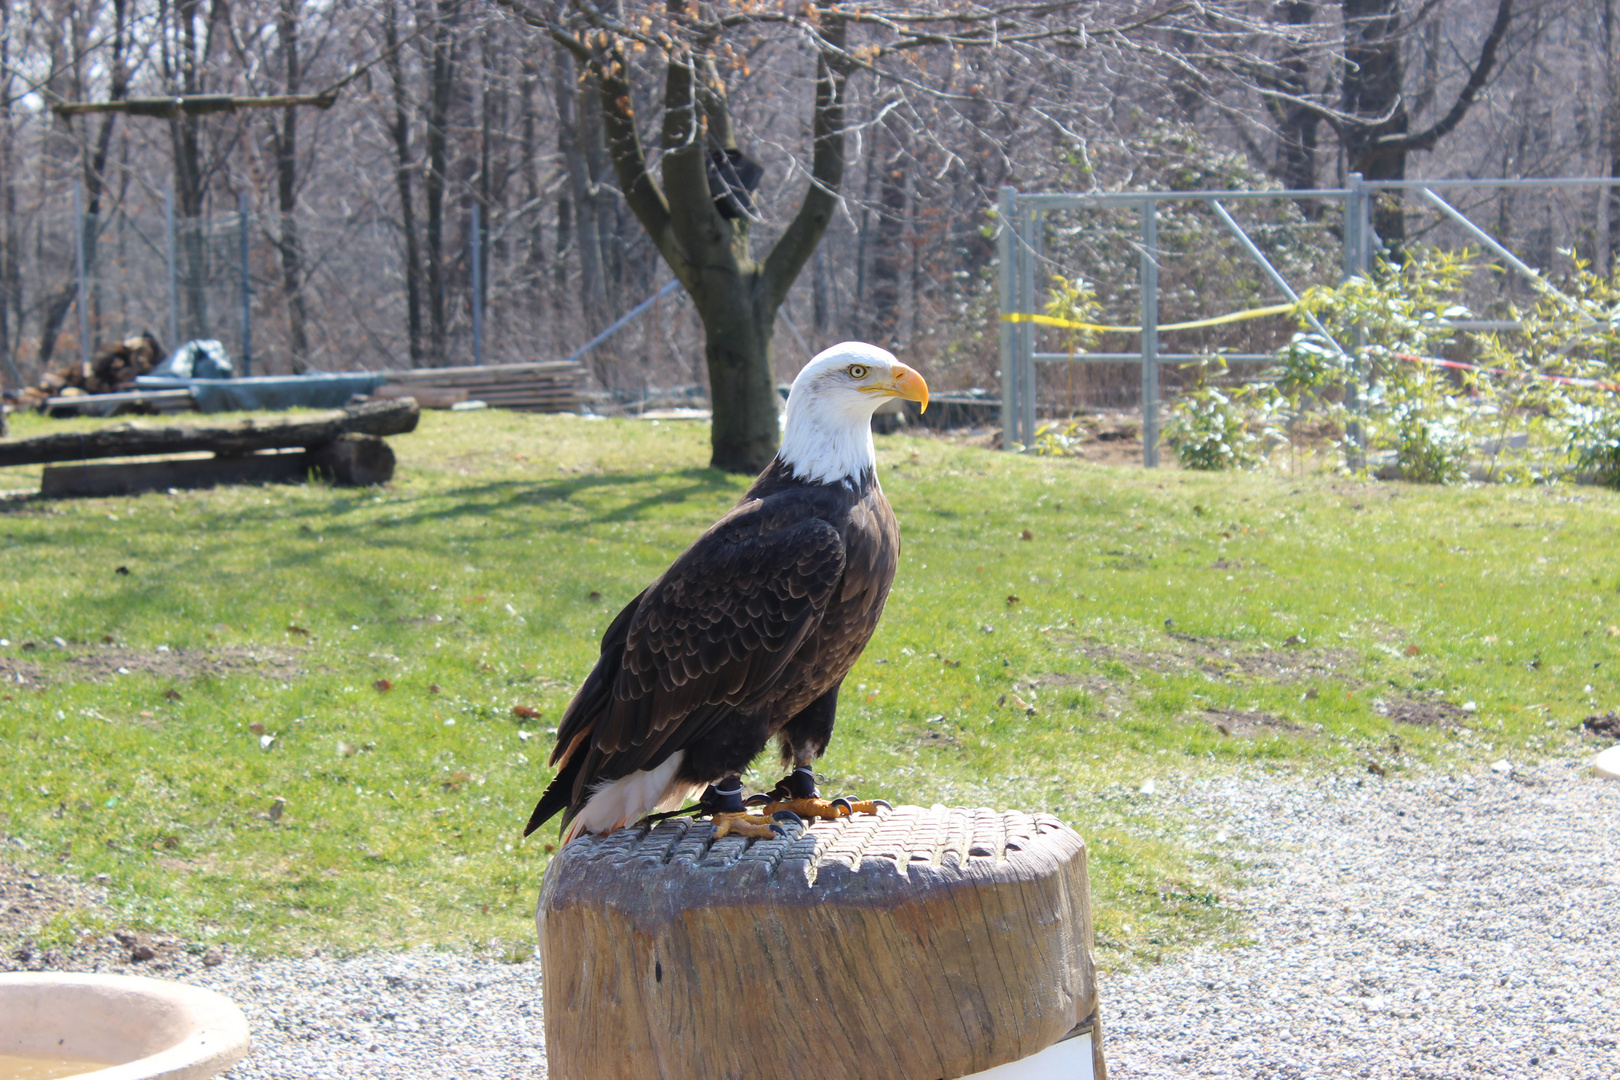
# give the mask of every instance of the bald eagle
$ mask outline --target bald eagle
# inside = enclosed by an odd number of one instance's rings
[[[852,341],[825,350],[803,367],[790,388],[781,451],[737,503],[616,616],[602,638],[600,657],[562,716],[551,762],[558,770],[526,824],[525,836],[562,811],[565,843],[581,833],[606,833],[653,814],[675,810],[701,794],[700,807],[716,815],[716,834],[771,835],[771,823],[762,815],[746,815],[740,775],[775,737],[789,774],[764,799],[767,812],[831,818],[855,810],[875,812],[874,804],[820,800],[810,766],[830,743],[840,685],[865,647],[881,615],[896,569],[899,550],[898,525],[878,482],[870,421],[875,408],[891,397],[928,403],[924,378],[883,349]]]

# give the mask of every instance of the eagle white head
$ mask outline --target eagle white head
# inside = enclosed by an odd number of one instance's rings
[[[865,472],[875,468],[875,453],[871,433],[871,416],[888,397],[918,401],[926,411],[929,390],[921,375],[881,348],[861,342],[843,342],[820,353],[801,370],[793,382],[786,405],[785,428],[778,457],[797,479],[827,483],[854,482]]]

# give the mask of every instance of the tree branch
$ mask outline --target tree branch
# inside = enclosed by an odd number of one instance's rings
[[[1389,153],[1402,153],[1417,150],[1432,150],[1436,143],[1456,128],[1475,101],[1486,83],[1495,64],[1497,51],[1505,37],[1512,17],[1513,0],[1499,0],[1496,18],[1481,48],[1479,61],[1451,108],[1446,115],[1424,131],[1414,134],[1393,134],[1379,139],[1374,143],[1373,156],[1380,156]]]
[[[844,59],[846,24],[841,17],[829,13],[823,16],[824,30],[820,37],[832,47],[819,56],[812,132],[813,144],[810,184],[800,208],[765,260],[762,283],[771,312],[776,310],[826,231],[837,204],[845,166],[845,96],[849,65]]]

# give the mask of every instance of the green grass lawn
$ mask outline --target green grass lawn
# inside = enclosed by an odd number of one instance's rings
[[[11,499],[0,508],[0,836],[9,862],[108,881],[118,921],[264,952],[395,947],[418,942],[522,948],[556,826],[522,842],[519,831],[544,781],[553,728],[611,616],[745,489],[747,480],[707,470],[707,429],[698,424],[603,421],[490,412],[424,414],[418,432],[392,439],[400,467],[390,489],[246,488],[86,500]],[[883,624],[848,682],[823,786],[891,799],[1053,811],[1087,837],[1103,962],[1124,964],[1198,941],[1240,939],[1242,924],[1220,901],[1235,883],[1232,842],[1141,789],[1145,782],[1250,770],[1284,772],[1455,769],[1571,751],[1581,718],[1620,699],[1620,495],[1595,489],[1429,488],[1348,480],[1111,469],[898,436],[879,439],[881,478],[903,526],[906,551]],[[83,911],[47,929],[57,942],[105,924]],[[39,469],[0,469],[0,490],[37,486]],[[88,424],[14,417],[17,436]]]

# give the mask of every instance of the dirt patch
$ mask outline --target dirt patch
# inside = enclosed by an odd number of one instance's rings
[[[106,933],[80,933],[68,944],[44,944],[41,940],[59,915],[100,915],[104,924],[117,924],[101,890],[34,870],[21,870],[0,860],[0,971],[47,971],[110,972],[171,977],[223,962],[224,954],[219,948],[203,948],[168,935],[141,933],[122,928]]]
[[[1077,639],[1071,644],[1075,652],[1095,661],[1120,663],[1128,667],[1163,674],[1179,674],[1196,671],[1222,681],[1249,681],[1288,685],[1331,677],[1351,688],[1358,684],[1344,673],[1358,661],[1357,655],[1350,649],[1331,649],[1246,647],[1217,639],[1204,639],[1172,632],[1165,634],[1165,648],[1152,651],[1115,646],[1090,639]]]
[[[1378,699],[1373,702],[1374,711],[1396,722],[1416,726],[1448,728],[1465,728],[1471,714],[1455,704],[1442,701],[1425,701],[1413,699],[1400,699],[1396,700]]]
[[[278,648],[233,646],[205,649],[138,650],[115,645],[95,646],[82,645],[40,646],[27,642],[0,656],[0,687],[35,688],[64,683],[106,681],[128,674],[150,674],[183,682],[207,675],[217,677],[246,673],[268,678],[287,680],[303,675],[303,655],[296,651]]]
[[[1583,722],[1583,728],[1587,733],[1604,738],[1620,740],[1620,712],[1611,710],[1605,714],[1593,714],[1586,717]]]
[[[1264,712],[1235,710],[1222,708],[1208,708],[1203,711],[1203,716],[1220,734],[1231,737],[1252,738],[1281,733],[1300,733],[1304,731],[1299,725]]]
[[[1056,424],[1058,430],[1067,432],[1071,424],[1075,425],[1065,456],[1101,465],[1143,467],[1143,449],[1140,436],[1140,417],[1133,414],[1097,414],[1066,420],[1040,419],[1036,427]],[[1003,447],[1000,427],[967,427],[932,429],[915,425],[907,429],[911,434],[937,438],[955,445],[998,450]],[[1160,467],[1179,468],[1174,454],[1165,452],[1160,455]]]
[[[1130,698],[1129,691],[1110,679],[1097,674],[1047,673],[1012,683],[1014,693],[1028,691],[1026,696],[1046,708],[1050,708],[1050,698],[1044,693],[1048,690],[1078,690],[1083,692],[1106,712],[1116,714],[1128,705]]]

